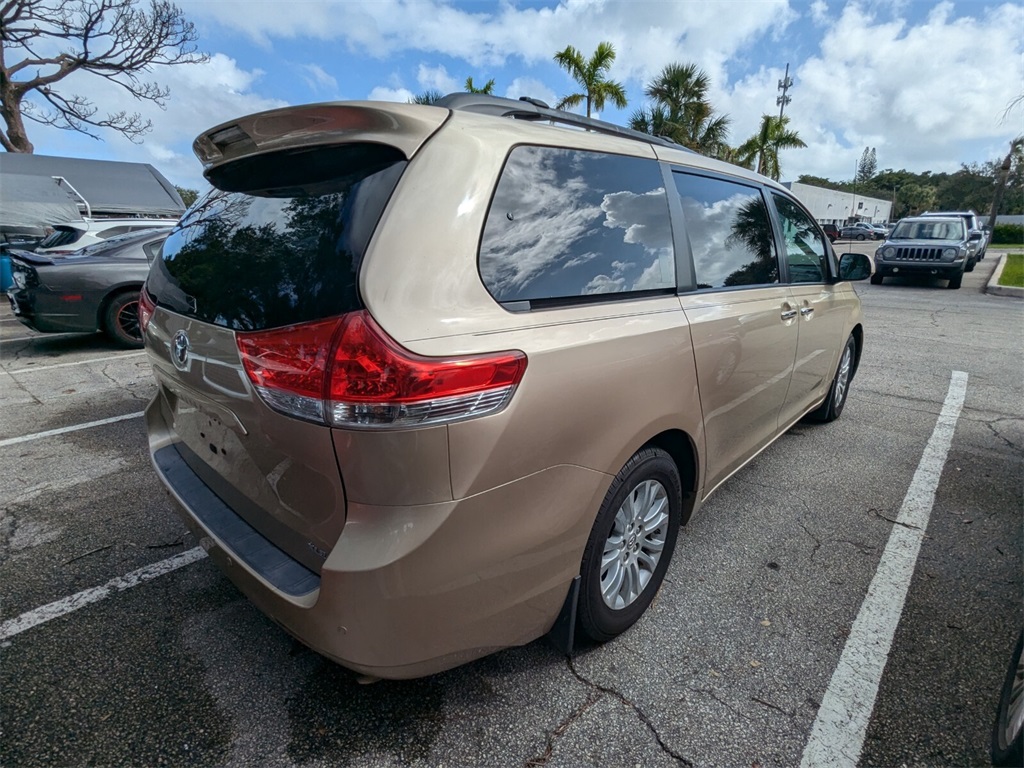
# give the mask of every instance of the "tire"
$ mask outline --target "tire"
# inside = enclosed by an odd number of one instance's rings
[[[608,641],[630,628],[648,608],[663,580],[674,550],[682,513],[682,493],[680,476],[674,460],[664,450],[648,447],[634,454],[613,480],[599,511],[584,552],[581,568],[581,587],[577,612],[578,625],[583,633],[596,642]]]
[[[949,278],[947,289],[958,289],[961,287],[963,276],[963,272],[956,274],[956,276]]]
[[[832,422],[841,416],[847,400],[855,369],[856,349],[856,342],[853,335],[849,336],[841,354],[837,370],[825,401],[816,409],[808,414],[806,418],[811,421],[822,423]]]
[[[883,282],[883,275],[879,274],[880,273],[876,273],[871,275],[870,280],[871,285],[881,285]]]
[[[858,241],[862,241],[866,240],[866,235],[865,236],[863,233],[859,234],[858,234],[856,238]]]
[[[130,290],[115,294],[108,302],[104,315],[103,331],[118,346],[135,349],[142,348],[143,343],[138,316],[139,290]]]
[[[1003,767],[1024,765],[1024,696],[1024,663],[1022,663],[1022,648],[1024,648],[1024,631],[1019,636],[1002,688],[992,734],[991,755],[993,765]]]
[[[965,272],[973,272],[975,268],[976,264],[976,259],[972,259],[965,265]]]

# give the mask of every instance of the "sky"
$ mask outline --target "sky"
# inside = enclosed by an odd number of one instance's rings
[[[1003,2],[727,0],[591,0],[475,2],[419,0],[177,0],[197,29],[200,48],[210,56],[205,64],[155,68],[149,78],[172,89],[165,110],[134,98],[99,78],[78,72],[61,83],[61,90],[91,97],[102,112],[137,111],[153,122],[153,130],[137,145],[107,130],[100,140],[30,123],[27,127],[37,153],[151,163],[175,184],[200,190],[206,186],[190,144],[202,130],[242,115],[293,104],[364,99],[403,101],[426,90],[459,91],[469,75],[478,86],[493,78],[497,96],[531,96],[552,104],[578,88],[552,57],[570,44],[589,56],[602,40],[613,43],[617,56],[608,76],[624,85],[630,105],[621,110],[606,106],[600,118],[624,125],[635,110],[647,105],[643,88],[669,62],[695,63],[711,77],[710,99],[717,111],[731,117],[729,143],[738,145],[755,132],[763,113],[778,114],[778,84],[788,63],[793,85],[785,115],[809,147],[781,152],[783,181],[807,174],[839,180],[851,179],[864,148],[876,148],[878,168],[952,173],[961,165],[1003,158],[1011,138],[1024,132],[1024,105],[1006,109],[1024,90],[1024,4]]]

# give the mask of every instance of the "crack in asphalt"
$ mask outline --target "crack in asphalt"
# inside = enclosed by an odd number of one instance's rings
[[[837,539],[835,543],[843,543],[851,545],[861,553],[867,555],[872,554],[876,551],[877,547],[873,545],[846,539]]]
[[[754,695],[751,699],[754,702],[764,705],[764,706],[777,711],[790,718],[795,717],[795,711],[791,711],[784,709],[778,705]]]
[[[554,742],[565,734],[571,725],[583,715],[585,711],[602,699],[603,695],[591,690],[590,694],[585,702],[564,718],[554,730],[547,735],[545,750],[539,755],[528,759],[524,764],[524,768],[539,768],[547,764],[553,754]]]
[[[37,405],[43,405],[43,402],[20,381],[16,375],[8,371],[6,372],[15,385],[17,389],[23,392]]]
[[[730,711],[737,716],[748,721],[752,719],[747,715],[741,712],[725,701],[717,696],[712,689],[694,688],[687,689],[692,693],[702,694],[706,695]]]
[[[1000,440],[1013,450],[1020,450],[1019,446],[1004,436],[1000,432],[995,426],[995,424],[1005,421],[1018,421],[1018,419],[1007,417],[983,421],[996,438]]]
[[[918,526],[917,526],[901,522],[895,519],[884,516],[878,509],[872,508],[868,510],[868,511],[881,519],[889,522],[895,525],[899,525],[912,530],[923,530]]]
[[[814,536],[809,528],[805,525],[803,520],[797,520],[797,524],[801,527],[814,544],[814,549],[811,550],[811,562],[814,562],[814,558],[818,555],[818,550],[821,549],[821,540]]]
[[[631,708],[653,736],[662,751],[681,765],[693,768],[694,763],[668,746],[650,719],[641,708],[622,693],[610,687],[594,682],[587,678],[577,670],[572,658],[568,657],[567,662],[568,668],[574,677],[593,691],[612,696],[625,705]],[[594,703],[603,696],[596,696]]]

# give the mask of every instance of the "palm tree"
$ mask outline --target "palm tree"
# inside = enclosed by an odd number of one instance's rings
[[[741,155],[758,156],[756,171],[777,181],[781,175],[778,152],[782,149],[807,147],[806,143],[800,138],[797,132],[788,129],[789,118],[784,116],[780,117],[764,114],[759,131],[740,146],[736,151]]]
[[[422,93],[415,95],[408,103],[414,104],[431,105],[444,98],[444,94],[436,89],[429,89]]]
[[[654,103],[650,108],[638,110],[631,118],[630,127],[635,130],[667,138],[685,146],[708,155],[717,156],[726,145],[730,119],[726,116],[716,116],[707,96],[710,82],[706,73],[693,64],[672,63],[666,66],[658,76],[648,84],[645,93]]]
[[[592,108],[601,111],[608,99],[621,109],[628,105],[624,88],[620,83],[606,79],[605,74],[615,59],[615,52],[612,43],[600,42],[590,60],[584,60],[582,53],[569,44],[564,50],[555,54],[554,59],[582,88],[584,92],[567,95],[556,105],[556,109],[565,110],[586,101],[586,117],[591,117]]]
[[[465,91],[469,93],[492,95],[495,83],[493,78],[487,81],[484,86],[480,88],[474,87],[473,76],[468,76],[465,82]]]

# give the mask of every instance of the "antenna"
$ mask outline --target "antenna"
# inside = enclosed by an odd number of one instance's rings
[[[778,81],[778,88],[782,93],[776,98],[776,104],[780,106],[779,120],[781,121],[785,107],[792,101],[791,97],[787,95],[787,91],[794,85],[794,81],[788,76],[789,66],[787,62],[784,78]]]

